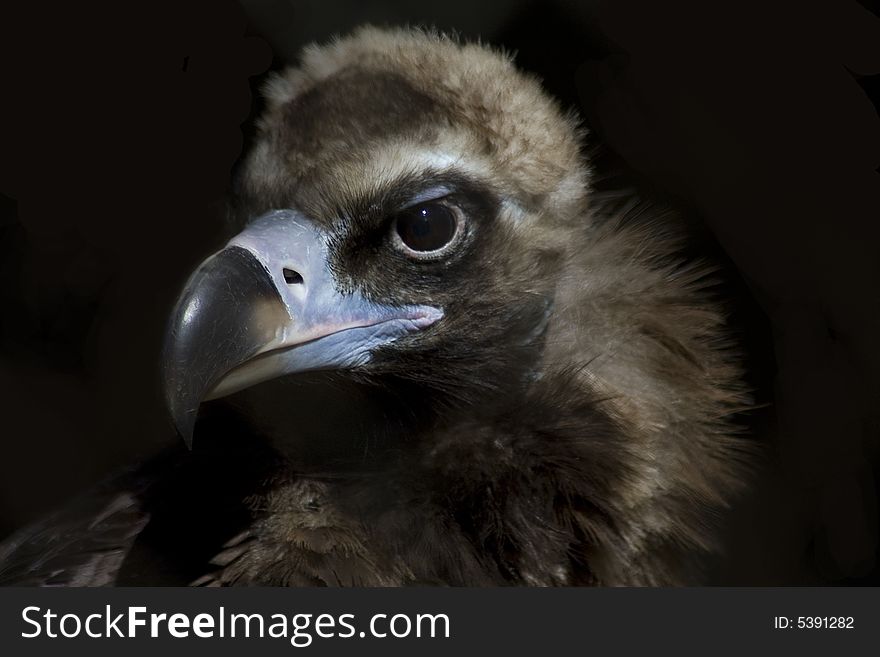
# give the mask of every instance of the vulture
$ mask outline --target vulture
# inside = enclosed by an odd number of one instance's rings
[[[174,448],[107,480],[41,522],[15,533],[0,546],[0,583],[25,585],[520,586],[666,586],[704,583],[705,557],[719,548],[719,516],[747,481],[750,449],[734,417],[750,403],[742,369],[708,265],[683,256],[682,239],[668,213],[641,201],[612,204],[591,193],[591,171],[580,123],[502,52],[427,29],[364,27],[327,45],[306,47],[298,64],[270,78],[255,140],[234,178],[228,211],[231,239],[194,269],[170,314],[160,370],[170,416],[183,440]]]

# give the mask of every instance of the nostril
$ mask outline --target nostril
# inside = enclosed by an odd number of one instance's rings
[[[291,285],[298,284],[303,284],[304,281],[303,278],[299,273],[292,269],[284,268],[283,270],[283,274],[286,282]]]

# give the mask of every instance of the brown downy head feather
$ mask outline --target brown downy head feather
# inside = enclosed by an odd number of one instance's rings
[[[478,44],[462,44],[447,35],[413,29],[383,30],[365,26],[350,36],[327,45],[306,47],[299,67],[289,69],[270,80],[265,89],[268,108],[260,123],[263,138],[251,154],[245,186],[250,191],[263,196],[267,180],[285,189],[317,176],[326,184],[351,193],[368,193],[404,174],[420,174],[427,165],[439,169],[455,168],[491,180],[496,191],[516,202],[520,211],[550,211],[556,220],[572,219],[580,214],[585,200],[587,169],[580,153],[580,131],[574,116],[561,112],[558,104],[543,91],[538,80],[517,70],[509,56]]]

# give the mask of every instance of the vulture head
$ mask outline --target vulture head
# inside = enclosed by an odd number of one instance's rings
[[[212,399],[249,399],[255,427],[277,449],[279,464],[254,505],[254,522],[212,576],[219,583],[299,584],[672,584],[698,581],[698,554],[713,547],[712,518],[738,488],[745,450],[728,420],[745,402],[736,361],[727,348],[723,316],[706,291],[706,269],[683,261],[665,215],[635,202],[618,212],[604,212],[592,201],[579,124],[502,53],[426,31],[364,29],[328,45],[306,48],[300,64],[271,79],[256,141],[237,177],[230,214],[238,232],[191,274],[170,320],[164,363],[167,402],[183,438],[210,442],[210,433],[195,428],[200,405]],[[339,452],[322,465],[298,466],[303,433]]]

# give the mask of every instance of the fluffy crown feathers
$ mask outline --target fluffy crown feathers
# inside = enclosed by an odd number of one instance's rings
[[[268,108],[259,123],[264,134],[277,130],[284,120],[284,108],[299,97],[342,72],[354,70],[388,73],[399,76],[441,106],[453,118],[447,143],[456,145],[470,156],[479,153],[492,178],[501,183],[525,205],[550,210],[558,218],[581,215],[586,201],[588,169],[581,153],[582,130],[574,114],[563,112],[558,103],[543,90],[538,79],[517,69],[510,55],[479,43],[464,43],[452,36],[433,31],[414,28],[381,29],[365,25],[346,37],[336,39],[325,45],[310,45],[303,50],[300,63],[272,76],[264,88]]]

